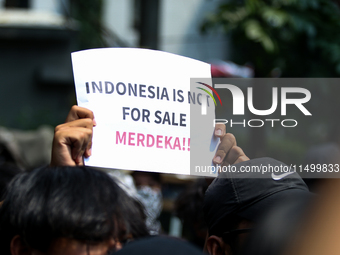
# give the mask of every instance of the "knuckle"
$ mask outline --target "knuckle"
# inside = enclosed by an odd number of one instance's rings
[[[238,146],[234,146],[230,149],[234,152],[232,153],[243,154],[243,150]]]
[[[84,118],[86,119],[83,119],[85,125],[86,123],[86,126],[92,126],[93,124],[93,120],[89,118]]]
[[[227,133],[223,138],[223,140],[227,140],[231,145],[236,145],[236,139],[234,135],[230,133]]]
[[[226,155],[226,151],[223,149],[219,149],[218,151],[217,149],[216,155],[219,156],[223,156],[223,157]]]
[[[78,107],[77,105],[73,105],[71,108],[71,111],[75,111],[79,108]]]
[[[228,133],[225,135],[226,139],[227,139],[231,141],[236,141],[236,140],[235,136],[231,133]]]
[[[86,134],[87,136],[91,136],[91,138],[93,133],[92,129],[86,129]]]
[[[54,130],[54,132],[55,134],[60,131],[63,127],[63,124],[59,124],[61,125],[56,126]]]
[[[90,115],[92,119],[94,118],[94,114],[93,111],[89,110]]]
[[[89,135],[85,132],[81,132],[79,133],[79,137],[81,140],[85,140],[88,136]]]

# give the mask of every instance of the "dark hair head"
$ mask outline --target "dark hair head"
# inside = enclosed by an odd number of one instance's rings
[[[4,198],[5,192],[6,194],[7,187],[10,182],[14,177],[16,175],[23,172],[21,169],[14,164],[10,163],[0,163],[0,200],[1,202]]]
[[[131,173],[131,175],[134,179],[139,176],[147,176],[152,180],[158,184],[160,185],[162,181],[161,180],[161,174],[157,172],[151,172],[139,171],[135,171]]]
[[[87,241],[103,241],[112,238],[122,240],[130,233],[134,238],[147,235],[147,231],[144,221],[144,217],[141,208],[137,206],[137,202],[125,193],[110,176],[103,172],[85,167],[49,167],[35,170],[30,173],[20,174],[11,183],[0,211],[0,242],[5,245],[0,247],[2,251],[8,250],[11,239],[16,235],[20,235],[24,242],[31,247],[42,251],[47,249],[54,238],[64,237]]]

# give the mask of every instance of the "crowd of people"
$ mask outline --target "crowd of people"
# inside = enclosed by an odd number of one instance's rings
[[[334,193],[339,191],[336,179],[324,189],[325,195],[316,195],[310,192],[302,179],[296,172],[274,179],[270,172],[259,177],[258,173],[222,172],[213,181],[202,179],[177,201],[178,215],[190,220],[204,231],[197,235],[197,240],[204,240],[203,250],[184,240],[160,234],[160,226],[157,220],[161,209],[159,176],[155,174],[144,174],[138,171],[132,174],[137,189],[133,192],[117,178],[97,169],[84,166],[84,158],[91,156],[92,133],[96,123],[93,113],[89,109],[73,106],[65,122],[55,128],[50,165],[28,172],[16,173],[2,195],[0,211],[0,246],[1,254],[8,255],[51,254],[99,255],[110,254],[201,254],[207,253],[211,255],[268,254],[310,254],[319,249],[323,239],[328,245],[326,250],[333,253],[340,250],[331,234],[339,233],[333,227],[337,226],[338,220],[327,216],[335,216],[340,209],[333,204],[337,201]],[[215,126],[215,135],[220,138],[220,144],[213,159],[214,164],[233,165],[238,169],[247,166],[263,165],[284,166],[282,162],[269,158],[249,159],[237,144],[234,136],[226,132],[225,126],[221,124]],[[197,204],[190,201],[197,198]],[[326,219],[322,225],[319,219]],[[319,199],[326,196],[330,199]]]

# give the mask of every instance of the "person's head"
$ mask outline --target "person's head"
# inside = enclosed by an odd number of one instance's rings
[[[161,229],[161,225],[158,219],[161,213],[163,206],[162,200],[161,183],[161,177],[160,173],[139,171],[134,171],[132,174],[137,191],[137,199],[144,205],[145,209],[145,213],[147,217],[146,220],[146,224],[149,230],[150,234],[155,235],[160,233]]]
[[[140,239],[136,241],[129,243],[122,249],[111,255],[139,255],[141,254],[154,255],[205,255],[201,250],[184,240],[173,237],[165,236],[159,235],[161,236],[154,236]]]
[[[204,220],[204,215],[202,210],[204,198],[204,194],[207,188],[208,188],[208,184],[205,178],[199,178],[193,182],[182,192],[178,195],[175,201],[174,206],[175,215],[181,220],[183,227],[183,236],[185,238],[199,247],[204,248],[205,239],[207,234],[207,228],[206,224]]]
[[[49,167],[35,170],[30,173],[21,174],[15,177],[9,187],[3,204],[0,209],[0,248],[3,254],[21,255],[26,254],[92,254],[105,254],[112,249],[120,248],[126,240],[148,235],[144,220],[143,210],[139,204],[122,190],[110,176],[103,172],[85,167]]]
[[[209,254],[237,254],[241,251],[246,238],[261,215],[265,213],[278,202],[294,197],[302,193],[309,193],[308,188],[298,174],[281,162],[270,158],[262,158],[247,161],[234,165],[234,172],[222,172],[211,184],[206,191],[203,209],[208,227],[209,236],[206,243]]]
[[[161,189],[161,177],[160,173],[155,172],[135,171],[131,174],[134,180],[135,185],[137,189],[147,186],[153,189],[154,190],[160,191]]]
[[[300,242],[299,239],[303,230],[308,224],[307,220],[310,218],[310,213],[313,212],[313,208],[314,202],[317,197],[314,193],[307,193],[293,197],[295,198],[279,202],[267,212],[262,215],[256,225],[256,226],[250,234],[248,239],[244,245],[242,255],[275,255],[290,254],[291,249],[295,249],[295,244]]]
[[[13,178],[18,174],[23,172],[21,169],[14,164],[8,163],[1,163],[0,166],[0,201],[2,201],[6,192],[8,185]]]

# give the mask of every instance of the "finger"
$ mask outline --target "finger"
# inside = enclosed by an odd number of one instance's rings
[[[237,146],[233,146],[230,150],[225,159],[223,163],[224,164],[228,165],[230,164],[234,164],[245,161],[245,160],[249,160],[249,159],[245,154],[241,148]]]
[[[94,124],[93,120],[89,118],[86,118],[82,119],[78,119],[73,121],[58,125],[55,129],[55,132],[59,131],[57,130],[67,129],[73,127],[79,127],[91,129],[93,128]]]
[[[55,136],[53,142],[51,160],[50,165],[53,166],[74,166],[76,165],[74,161],[71,156],[71,151],[70,147],[69,147],[62,142],[61,141],[57,136]]]
[[[93,120],[90,119],[90,118],[86,118],[84,119],[80,119],[76,120],[66,123],[60,125],[55,128],[55,132],[61,131],[64,130],[68,130],[71,128],[76,128],[80,127],[82,128],[86,128],[92,131],[94,125]],[[92,134],[90,140],[90,141],[88,144],[86,149],[85,150],[84,156],[87,158],[87,157],[91,156],[92,152],[91,153],[92,141]]]
[[[53,143],[52,152],[52,156],[51,165],[73,165],[81,163],[84,152],[88,145],[91,141],[92,137],[92,129],[85,128],[81,127],[73,127],[71,128],[67,128],[61,129],[55,132]]]
[[[76,162],[77,166],[83,164],[83,157],[85,156],[85,152],[91,141],[92,137],[92,131],[88,129],[82,128],[77,128],[77,130],[74,129],[71,131],[75,133],[69,134],[69,138],[71,146],[72,159]]]
[[[75,105],[73,105],[67,117],[65,122],[70,122],[78,119],[89,118],[93,120],[94,120],[94,115],[92,111],[88,109]],[[95,123],[94,126],[96,125]]]
[[[230,133],[226,133],[228,134],[224,135],[219,146],[214,158],[213,159],[213,163],[217,164],[221,164],[226,156],[229,152],[232,147],[237,145],[235,137]]]
[[[91,141],[89,142],[85,151],[84,156],[86,158],[90,157],[92,154],[92,138],[91,136]]]
[[[225,124],[221,123],[216,123],[215,126],[215,133],[214,131],[215,136],[222,138],[226,133],[226,128]]]
[[[233,163],[235,164],[246,161],[250,160],[249,157],[248,157],[245,155],[240,157]]]

